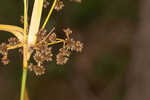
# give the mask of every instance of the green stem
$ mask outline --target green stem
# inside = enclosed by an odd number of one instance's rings
[[[48,16],[47,16],[45,21],[43,25],[42,26],[41,30],[43,30],[45,27],[49,19],[50,18],[53,11],[57,2],[57,0],[54,0],[53,4],[48,14]]]
[[[27,73],[27,69],[23,68],[22,77],[22,82],[21,89],[21,93],[20,100],[24,100],[25,91],[26,85]]]
[[[26,35],[27,27],[27,0],[24,0],[24,37],[23,52],[23,65],[22,80],[21,89],[20,100],[24,100],[25,91],[26,85],[27,71],[27,67],[28,63],[27,60],[27,33]]]
[[[24,0],[24,42],[27,38],[27,33],[26,35],[27,27],[27,0]]]

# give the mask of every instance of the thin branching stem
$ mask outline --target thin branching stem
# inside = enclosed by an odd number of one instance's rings
[[[42,26],[41,30],[43,30],[45,27],[52,14],[53,11],[57,2],[57,0],[54,0],[53,4],[49,12],[47,17],[46,18],[46,19],[43,25]]]
[[[24,37],[23,52],[23,67],[22,78],[21,93],[20,100],[24,100],[26,85],[27,71],[28,62],[27,55],[28,55],[27,44],[27,32],[26,34],[27,28],[27,0],[24,0]]]

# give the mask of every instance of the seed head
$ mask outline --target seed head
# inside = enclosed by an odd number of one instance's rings
[[[41,76],[41,75],[45,74],[45,68],[42,66],[36,66],[36,68],[35,66],[33,70],[37,76]]]
[[[42,40],[43,40],[46,35],[46,32],[48,31],[44,30],[40,30],[37,34],[37,42],[41,41]]]
[[[38,76],[43,75],[45,72],[45,68],[44,67],[40,65],[39,67],[39,65],[35,65],[31,63],[28,68],[29,68],[30,71],[34,71],[34,73]]]
[[[52,61],[52,57],[53,55],[51,51],[51,48],[47,48],[46,50],[42,52],[43,60],[46,61]]]
[[[56,59],[56,63],[61,65],[66,63],[68,60],[69,59],[60,53],[58,55],[57,53]]]
[[[7,56],[3,56],[1,60],[1,62],[5,65],[7,65],[9,62],[9,58],[8,60]]]
[[[33,56],[35,61],[38,63],[38,62],[42,63],[44,60],[44,58],[42,54],[38,51],[33,55],[35,56]]]
[[[66,45],[65,46],[72,51],[75,50],[75,42],[72,38],[70,39],[66,39]]]
[[[78,52],[82,52],[83,47],[83,43],[82,43],[79,41],[78,40],[75,44],[75,51]]]
[[[53,33],[48,37],[48,41],[53,42],[57,41],[56,40],[56,35],[57,34]]]
[[[43,51],[47,49],[48,47],[48,43],[45,41],[41,41],[41,42],[37,44],[34,48],[35,49],[41,51]]]
[[[59,53],[65,56],[70,56],[70,54],[71,54],[69,50],[65,48],[60,48],[59,50],[60,52]]]
[[[63,1],[57,0],[57,2],[55,6],[55,10],[58,11],[63,10],[61,9],[65,6],[64,5]]]
[[[69,29],[71,28],[68,28],[63,30],[68,38],[69,38],[69,35],[72,34],[72,30]]]
[[[50,3],[46,0],[44,0],[43,7],[46,8],[48,7]]]
[[[37,67],[31,63],[28,67],[29,70],[32,71],[33,71],[34,67]]]
[[[12,37],[8,39],[8,42],[10,46],[13,46],[18,44],[19,42],[19,41],[16,37]]]
[[[2,55],[6,54],[7,50],[7,44],[6,43],[2,43],[0,46],[0,52]]]

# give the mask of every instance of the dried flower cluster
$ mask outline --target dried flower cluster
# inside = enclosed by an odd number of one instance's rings
[[[8,47],[10,46],[14,46],[18,44],[19,44],[19,42],[17,38],[13,37],[12,37],[8,39],[8,43],[1,43],[0,46],[0,54],[2,54],[2,57],[1,62],[5,65],[9,63],[8,54]]]
[[[61,65],[67,63],[68,59],[69,61],[69,56],[71,55],[71,51],[81,52],[83,48],[83,43],[79,42],[81,41],[76,41],[72,38],[70,38],[70,36],[72,33],[72,31],[68,28],[63,30],[65,34],[66,39],[61,39],[61,42],[60,41],[56,34],[52,31],[49,33],[46,32],[46,30],[39,31],[37,34],[37,41],[36,45],[31,48],[31,49],[33,53],[33,58],[36,63],[36,64],[31,63],[29,66],[29,70],[32,71],[34,71],[36,75],[41,75],[45,73],[45,68],[43,66],[44,63],[53,60],[52,47],[49,47],[49,44],[56,44],[60,42],[61,43],[63,43],[63,44],[62,48],[59,49],[59,53],[56,56],[56,63]],[[13,37],[8,39],[8,44],[4,43],[3,42],[0,46],[0,52],[3,56],[1,60],[2,63],[6,65],[7,64],[9,63],[8,56],[8,47],[10,46],[14,46],[20,43],[17,38],[16,38]],[[20,48],[19,51],[22,52],[22,48]]]
[[[63,9],[64,5],[63,1],[59,0],[57,0],[57,2],[55,6],[55,10],[58,11],[59,11]]]
[[[31,62],[29,69],[30,71],[34,71],[36,75],[41,75],[45,73],[45,68],[43,66],[44,62],[52,61],[53,60],[52,55],[53,57],[52,51],[52,47],[49,47],[49,44],[53,44],[57,43],[57,39],[58,39],[55,33],[53,32],[51,32],[47,34],[46,30],[42,30],[44,31],[39,31],[37,35],[37,41],[36,45],[32,48],[32,51],[35,52],[33,56],[34,60],[35,60],[36,64],[32,64]],[[66,39],[62,39],[63,45],[63,47],[59,49],[59,53],[56,56],[56,63],[58,64],[62,64],[60,65],[67,63],[67,62],[69,59],[69,57],[71,53],[71,51],[81,52],[83,48],[83,44],[79,41],[75,41],[71,38],[70,40],[70,34],[73,32],[68,28],[66,29],[64,29],[64,31],[66,35],[67,38]]]
[[[55,10],[58,11],[62,10],[64,6],[64,4],[62,0],[57,0],[57,2],[55,6]],[[43,7],[46,8],[48,7],[50,3],[46,0],[44,0],[44,2]],[[83,2],[81,1],[83,0],[69,0],[72,2],[73,1],[79,3]]]
[[[63,1],[59,0],[57,0],[56,4],[54,9],[57,11],[59,11],[63,9],[64,5]],[[50,3],[46,0],[44,0],[44,2],[43,7],[46,8],[48,7]]]
[[[29,48],[31,51],[31,55],[34,55],[30,57],[34,59],[34,62],[31,62],[28,67],[30,71],[32,71],[37,75],[42,75],[44,74],[46,69],[44,68],[44,64],[47,62],[51,61],[55,58],[56,58],[56,63],[62,65],[66,63],[69,59],[71,55],[71,52],[75,51],[77,52],[81,52],[83,48],[83,43],[82,43],[79,41],[75,41],[71,36],[72,32],[69,28],[63,29],[64,35],[65,38],[58,38],[55,32],[54,31],[55,28],[54,28],[49,32],[48,32],[44,29],[40,29],[36,36],[36,44]],[[2,56],[1,62],[6,65],[7,64],[9,63],[8,54],[8,50],[9,52],[10,47],[17,46],[15,45],[21,44],[17,38],[16,38],[13,37],[8,39],[8,43],[4,43],[0,44],[0,53]],[[53,57],[54,55],[52,52],[53,47],[51,46],[54,44],[59,44],[57,43],[62,43],[62,47],[59,50],[58,54],[54,56],[57,56],[55,57]],[[59,0],[57,0],[56,4],[54,9],[58,11],[62,9],[64,6],[63,1]],[[43,6],[45,8],[49,5],[49,4],[50,3],[45,0]],[[24,18],[22,15],[20,20],[23,24],[24,22]],[[20,46],[19,51],[19,52],[23,52],[22,48]],[[27,35],[28,33],[28,27],[27,29]]]
[[[44,2],[43,7],[46,8],[48,7],[50,3],[46,0],[44,0]]]

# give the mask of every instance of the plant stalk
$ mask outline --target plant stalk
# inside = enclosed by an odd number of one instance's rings
[[[20,100],[24,100],[25,96],[26,83],[28,67],[28,52],[27,37],[27,32],[26,34],[27,28],[27,0],[24,0],[24,37],[23,52],[23,69],[22,76],[21,91]]]
[[[25,95],[24,97],[25,94],[26,84],[27,73],[27,69],[23,68],[22,79],[21,92],[20,100],[24,100]]]
[[[43,25],[42,26],[41,30],[43,30],[45,27],[52,14],[53,11],[57,2],[57,0],[54,0],[53,4],[49,12],[47,18],[46,16],[46,20],[45,20]]]

